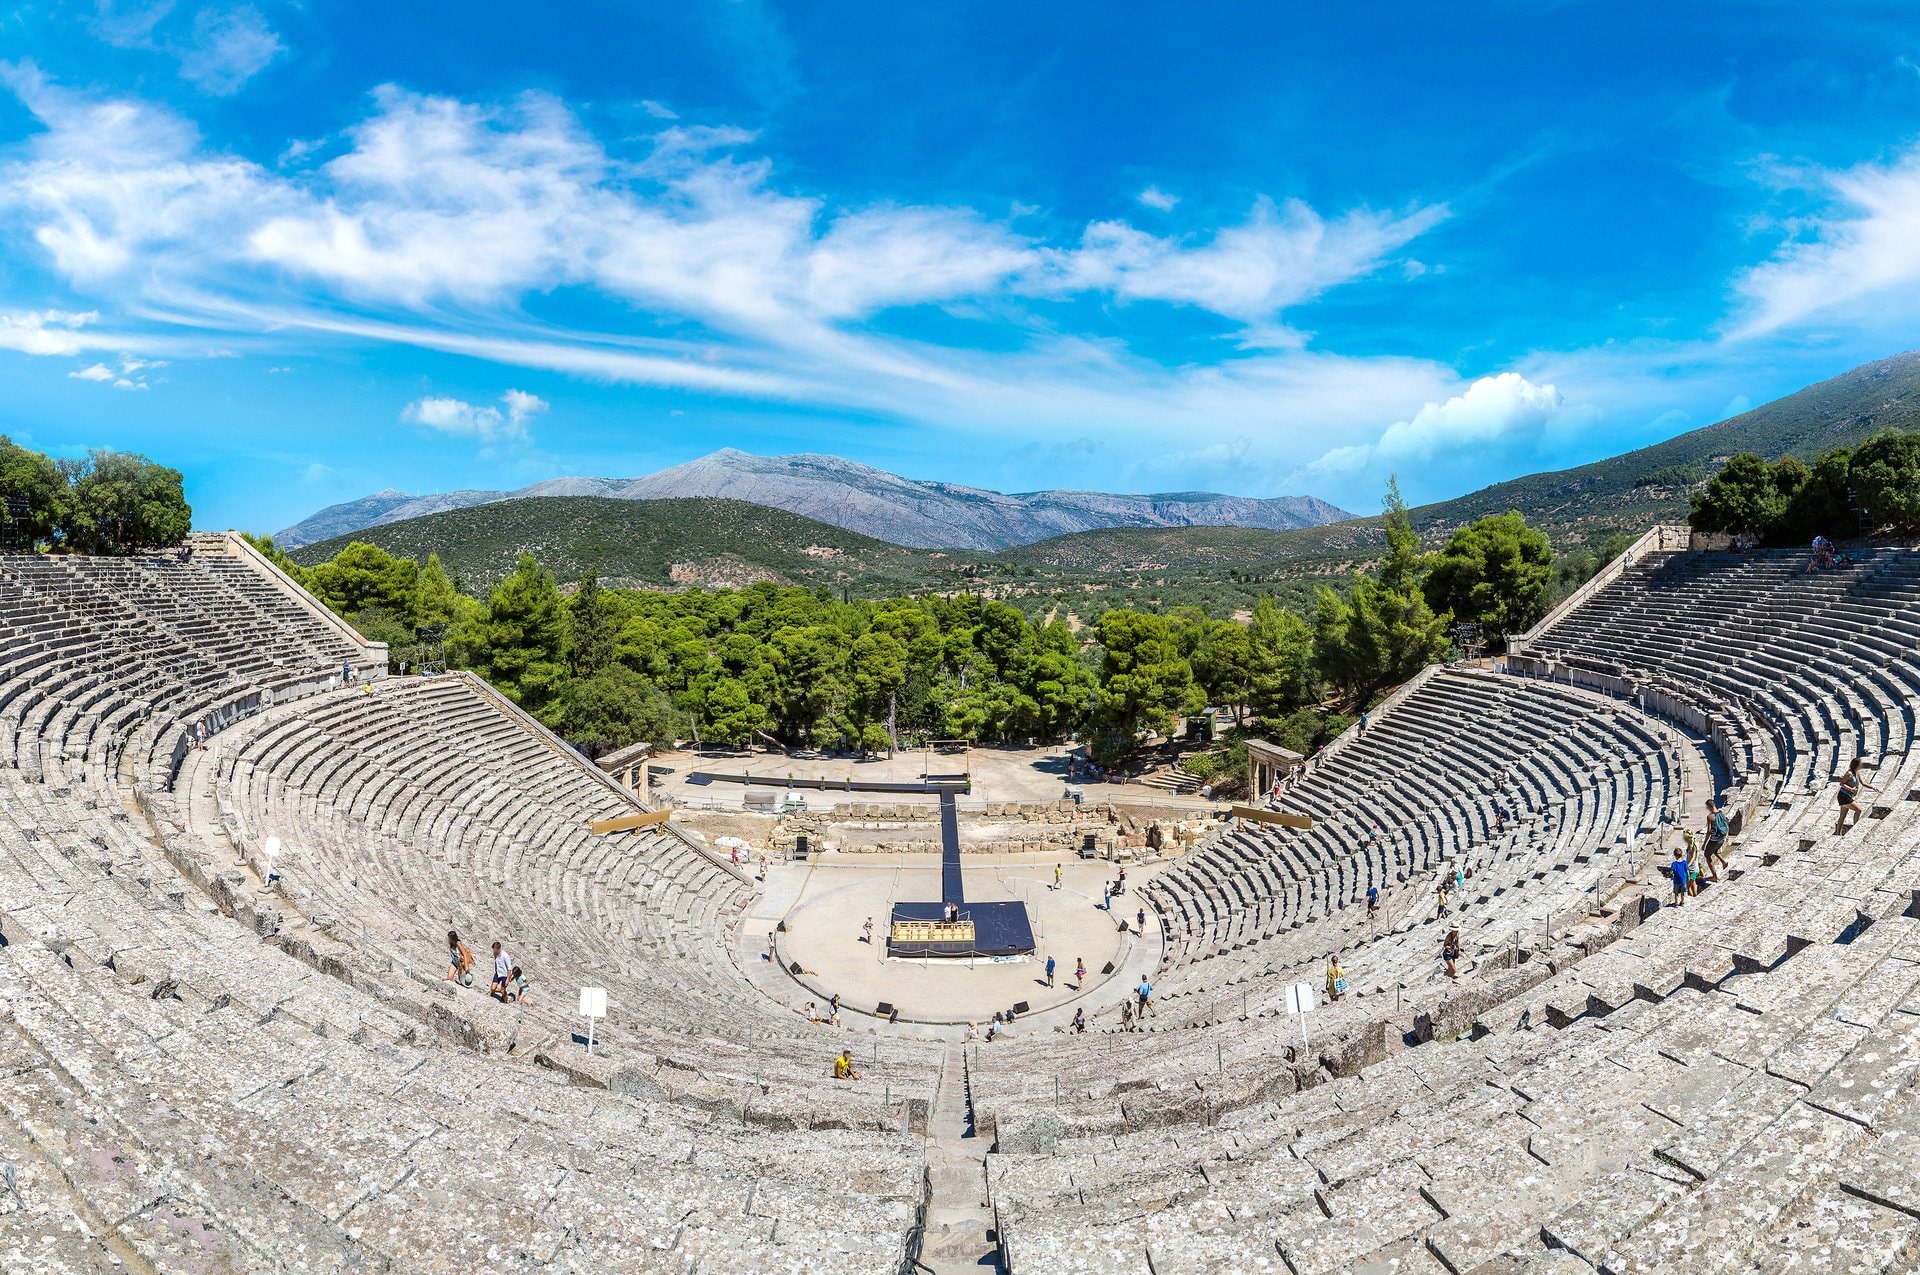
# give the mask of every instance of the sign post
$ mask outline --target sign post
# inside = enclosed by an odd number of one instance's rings
[[[1288,986],[1286,994],[1286,1004],[1288,1011],[1297,1014],[1300,1020],[1303,1053],[1308,1047],[1308,1038],[1306,1022],[1306,1014],[1316,1007],[1316,995],[1314,985],[1309,982],[1296,982]]]
[[[591,1057],[595,1040],[595,1021],[607,1016],[607,990],[603,987],[582,987],[580,995],[580,1014],[588,1020],[587,1051]]]

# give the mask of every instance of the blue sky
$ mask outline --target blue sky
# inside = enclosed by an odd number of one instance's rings
[[[775,5],[762,0],[437,6],[103,1],[13,6],[0,29],[0,431],[60,454],[100,445],[141,450],[185,470],[199,525],[277,529],[328,503],[382,489],[512,488],[556,474],[637,475],[717,449],[831,452],[917,476],[995,487],[1310,493],[1365,512],[1394,472],[1415,502],[1657,441],[1871,359],[1920,346],[1920,27],[1907,4],[1668,3]]]

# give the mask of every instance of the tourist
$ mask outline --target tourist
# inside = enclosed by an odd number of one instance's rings
[[[1057,891],[1062,888],[1062,865],[1056,864],[1053,870],[1053,883],[1051,888]]]
[[[1846,771],[1840,776],[1838,797],[1840,813],[1836,834],[1843,833],[1861,818],[1861,808],[1857,801],[1860,790],[1877,791],[1873,786],[1865,784],[1861,771],[1864,764],[1863,758],[1856,756]]]
[[[1379,891],[1377,885],[1369,885],[1366,894],[1367,913],[1370,918],[1377,913],[1379,900]]]
[[[767,962],[772,963],[776,961],[775,932],[769,930],[764,958]]]
[[[491,948],[494,966],[492,981],[490,985],[490,992],[497,999],[504,1001],[508,982],[511,976],[512,968],[510,960],[499,941],[494,941]]]
[[[872,917],[868,917],[863,926],[863,936],[862,941],[871,946],[873,937],[874,922]]]
[[[1730,822],[1726,814],[1718,805],[1713,797],[1707,799],[1707,820],[1704,850],[1709,862],[1717,858],[1722,866],[1726,866],[1724,848],[1730,833]]]
[[[1136,932],[1144,936],[1146,916],[1143,908],[1137,910],[1136,917]]]
[[[1684,904],[1690,872],[1689,865],[1682,849],[1676,848],[1673,860],[1670,864],[1668,870],[1672,880],[1672,906],[1680,906]]]
[[[1082,958],[1076,958],[1075,985],[1075,991],[1079,990],[1086,977],[1086,967]]]
[[[1461,956],[1462,949],[1459,929],[1455,927],[1450,929],[1443,943],[1442,952],[1446,977],[1457,978],[1457,964]]]
[[[817,1011],[817,1007],[816,1002],[810,1001],[806,1003],[802,1012],[809,1019],[810,1023],[818,1023],[822,1021],[820,1016]]]
[[[1436,919],[1444,918],[1449,914],[1447,889],[1443,877],[1436,890]]]
[[[1076,1033],[1083,1034],[1086,1030],[1086,1022],[1083,1008],[1076,1008],[1075,1014],[1073,1020],[1073,1028]]]
[[[835,1079],[851,1081],[860,1079],[860,1074],[853,1064],[850,1049],[843,1049],[842,1053],[834,1061],[832,1074]]]
[[[520,967],[516,966],[512,968],[506,1001],[520,1003],[525,1001],[531,983],[526,977]]]
[[[1045,967],[1045,985],[1050,988],[1054,987],[1056,964],[1055,959],[1050,955],[1046,958]]]
[[[992,1043],[996,1038],[999,1033],[999,1028],[998,1015],[996,1015],[996,1020],[990,1023],[985,1034],[985,1043]]]
[[[839,1015],[840,997],[838,993],[834,993],[830,998],[830,1017],[837,1024]]]
[[[1111,911],[1111,905],[1112,883],[1103,881],[1102,893],[1103,895],[1101,907],[1105,910]]]
[[[1121,1020],[1123,1032],[1131,1032],[1134,1028],[1134,1018],[1133,1003],[1131,999],[1123,999],[1121,1007]]]
[[[1151,1012],[1157,1016],[1157,1010],[1151,1004],[1152,986],[1144,974],[1136,991],[1138,1002],[1136,1013],[1136,1018],[1143,1018],[1146,1013]]]
[[[449,969],[446,977],[448,981],[456,981],[465,986],[472,986],[474,980],[472,973],[475,961],[470,949],[459,938],[457,932],[449,930],[447,937],[449,948]]]
[[[1329,955],[1325,976],[1327,996],[1330,1002],[1337,1002],[1346,990],[1346,980],[1336,955]]]

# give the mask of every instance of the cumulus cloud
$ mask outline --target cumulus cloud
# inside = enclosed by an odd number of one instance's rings
[[[102,363],[96,363],[90,366],[67,373],[69,378],[97,382],[108,382],[116,378],[116,373]]]
[[[1155,186],[1150,185],[1136,196],[1137,201],[1144,206],[1160,212],[1171,212],[1179,201],[1179,197],[1164,191]]]
[[[1750,337],[1820,319],[1881,323],[1920,316],[1920,144],[1889,162],[1865,164],[1841,171],[1815,170],[1794,179],[1826,198],[1828,206],[1822,214],[1793,223],[1797,233],[1766,262],[1744,273],[1734,285],[1741,309],[1730,329],[1734,337]]]
[[[409,403],[402,411],[402,420],[451,436],[472,439],[487,447],[503,444],[522,444],[530,441],[529,422],[547,410],[549,405],[536,395],[510,388],[502,397],[503,408],[490,405],[477,405],[451,397],[425,397]]]
[[[1439,401],[1428,401],[1409,418],[1389,424],[1373,442],[1348,444],[1329,449],[1304,469],[1309,475],[1341,479],[1421,463],[1459,463],[1471,449],[1511,448],[1513,444],[1532,441],[1567,408],[1562,395],[1553,384],[1536,384],[1515,371],[1476,379],[1461,392]]]

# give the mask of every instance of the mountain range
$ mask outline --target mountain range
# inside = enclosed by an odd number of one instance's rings
[[[1010,494],[942,482],[910,479],[838,457],[809,454],[764,457],[727,448],[644,477],[629,479],[558,477],[511,492],[472,490],[413,496],[392,489],[329,507],[278,533],[275,540],[292,550],[353,532],[446,511],[523,498],[582,497],[630,500],[711,499],[739,501],[796,514],[897,545],[920,548],[997,550],[1074,532],[1117,527],[1227,526],[1279,530],[1304,528],[1352,518],[1352,514],[1310,496],[1247,498],[1204,492],[1125,494],[1060,489]]]
[[[357,503],[358,530],[296,549],[296,560],[308,564],[326,560],[358,538],[418,559],[435,552],[469,587],[482,588],[511,569],[520,549],[530,550],[564,582],[594,570],[603,581],[636,587],[722,586],[762,579],[861,592],[985,590],[1019,604],[1095,615],[1107,600],[1169,606],[1191,601],[1227,614],[1274,593],[1306,606],[1315,582],[1338,581],[1377,556],[1383,539],[1378,515],[1298,528],[1140,524],[1100,527],[993,550],[960,547],[949,534],[940,548],[910,547],[820,519],[725,498],[611,499],[601,495],[540,494],[386,521],[407,497],[394,493]],[[1428,544],[1440,543],[1453,528],[1487,514],[1517,509],[1564,553],[1595,548],[1617,533],[1637,533],[1653,522],[1684,520],[1690,495],[1735,451],[1810,459],[1827,448],[1852,445],[1883,429],[1920,430],[1920,352],[1868,364],[1713,425],[1628,453],[1566,470],[1529,475],[1409,511]],[[815,498],[837,490],[830,475],[850,471],[880,474],[828,458],[755,459],[735,452],[708,458],[717,468],[748,472],[755,465],[790,473],[815,465]],[[943,503],[970,489],[881,477],[896,484],[936,490]],[[1041,499],[984,494],[992,517],[1006,517],[1006,502]]]

